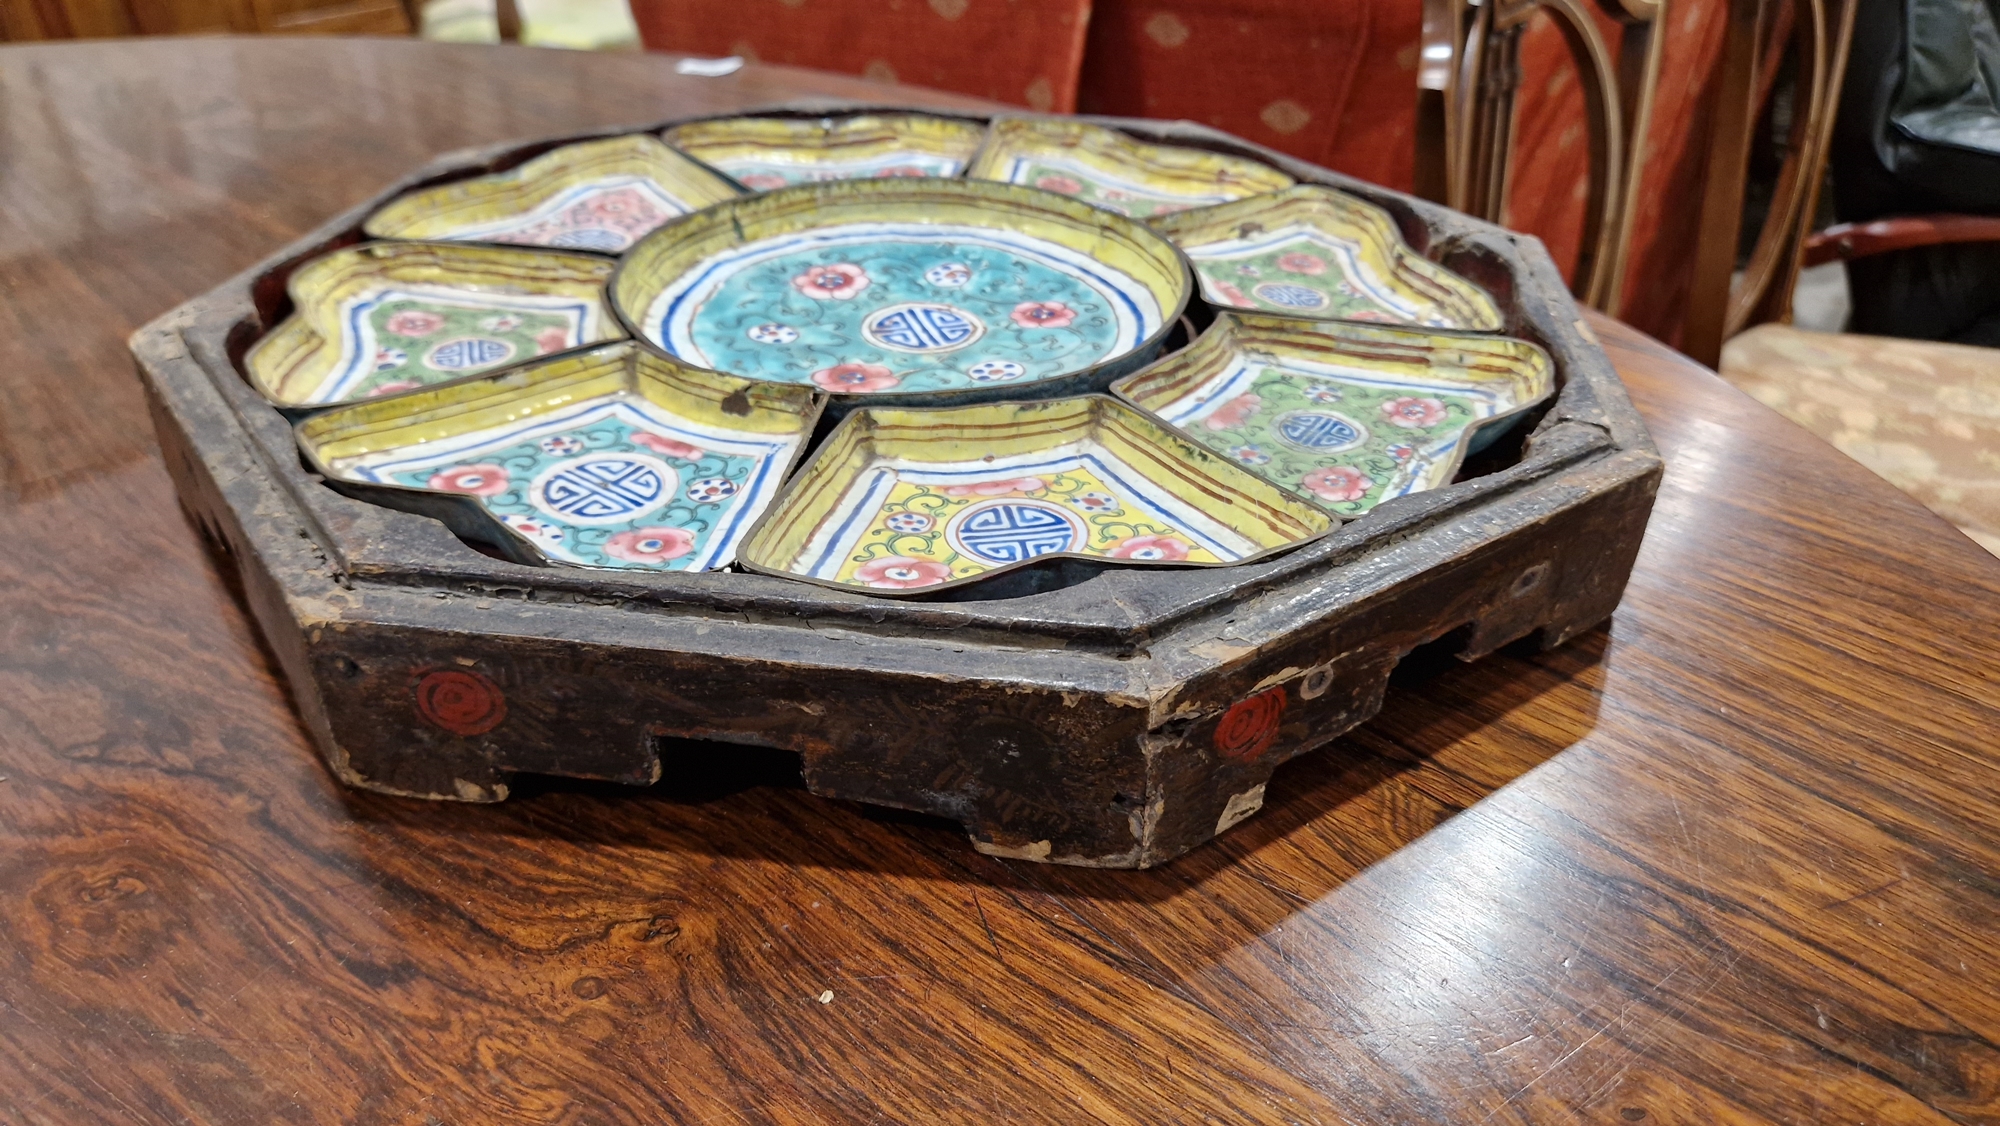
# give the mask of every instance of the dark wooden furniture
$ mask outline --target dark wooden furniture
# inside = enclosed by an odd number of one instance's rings
[[[1862,222],[1837,224],[1814,233],[1804,241],[1802,266],[1812,266],[1918,247],[1963,243],[2000,241],[2000,216],[1937,214],[1888,218]]]
[[[228,33],[308,33],[346,35],[410,35],[416,23],[415,0],[0,0],[0,42],[147,35],[178,35]]]
[[[1636,214],[1631,196],[1643,173],[1654,98],[1666,36],[1662,0],[1424,0],[1423,44],[1417,68],[1418,116],[1416,152],[1418,193],[1489,220],[1503,221],[1514,177],[1516,101],[1522,79],[1521,42],[1532,18],[1545,12],[1560,30],[1582,85],[1590,170],[1579,249],[1570,287],[1580,298],[1598,308],[1616,309]]]
[[[1857,0],[1728,0],[1728,24],[1710,132],[1709,164],[1702,197],[1700,237],[1694,250],[1694,276],[1682,345],[1696,359],[1717,364],[1724,341],[1754,324],[1790,320],[1792,298],[1806,242],[1814,227],[1854,25]],[[1753,132],[1770,99],[1788,49],[1793,59],[1790,126],[1770,206],[1747,260],[1738,271],[1738,249]]]
[[[1501,653],[1476,664],[1406,662],[1380,718],[1278,773],[1265,811],[1232,836],[1150,873],[1060,870],[968,854],[956,829],[843,807],[800,792],[759,753],[674,763],[654,789],[552,783],[497,806],[443,806],[346,791],[318,763],[238,601],[177,506],[124,351],[125,333],[355,202],[437,149],[867,87],[835,77],[754,67],[720,80],[675,77],[668,59],[388,42],[258,39],[0,49],[0,98],[16,135],[46,131],[11,164],[0,273],[0,761],[0,1116],[4,1122],[646,1123],[673,1122],[1990,1122],[2000,1116],[2000,639],[2000,564],[1878,479],[1658,344],[1594,318],[1669,463],[1644,552],[1613,626],[1545,655]],[[184,76],[181,99],[154,96],[165,74]]]

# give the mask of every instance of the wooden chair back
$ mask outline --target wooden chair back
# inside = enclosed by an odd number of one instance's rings
[[[1609,311],[1617,308],[1633,216],[1630,187],[1638,181],[1647,151],[1634,141],[1648,130],[1664,38],[1660,32],[1665,0],[1486,0],[1426,0],[1418,75],[1417,189],[1421,194],[1480,217],[1501,222],[1510,184],[1516,172],[1513,138],[1520,81],[1520,44],[1531,20],[1540,12],[1552,17],[1567,45],[1583,87],[1590,169],[1581,240],[1571,288],[1582,300]]]
[[[1700,232],[1682,350],[1705,365],[1718,365],[1724,340],[1759,323],[1790,321],[1792,298],[1807,241],[1813,230],[1854,23],[1856,0],[1729,0],[1727,34],[1712,128],[1707,180],[1701,201]],[[1747,263],[1737,272],[1744,195],[1754,128],[1771,94],[1788,46],[1796,59],[1790,128],[1772,203]]]

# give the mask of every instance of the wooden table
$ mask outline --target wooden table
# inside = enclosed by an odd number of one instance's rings
[[[387,42],[269,39],[0,48],[0,942],[0,1123],[673,1123],[2000,1122],[2000,564],[1866,471],[1660,345],[1596,320],[1671,466],[1639,568],[1613,626],[1553,653],[1406,671],[1380,718],[1350,738],[1282,769],[1264,811],[1217,843],[1150,873],[1058,869],[977,856],[955,828],[806,796],[781,755],[680,764],[652,790],[538,781],[501,806],[432,805],[340,789],[310,751],[258,638],[170,491],[122,342],[128,330],[229,275],[438,149],[815,94],[948,99],[759,66],[724,79],[678,78],[667,59]]]

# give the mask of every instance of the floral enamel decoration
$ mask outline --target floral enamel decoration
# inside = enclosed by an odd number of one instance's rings
[[[691,533],[681,527],[644,527],[614,534],[606,541],[604,549],[609,556],[629,562],[648,564],[666,563],[683,557],[693,550],[694,539]]]
[[[1508,338],[1223,314],[1194,345],[1113,386],[1116,394],[1156,413],[1201,443],[1281,486],[1298,491],[1343,517],[1359,516],[1386,500],[1447,484],[1476,445],[1553,391],[1553,370],[1546,354],[1533,345]]]
[[[488,463],[459,465],[433,473],[427,481],[428,487],[442,491],[490,497],[506,491],[512,483],[508,472],[500,466]]]
[[[1299,483],[1307,492],[1320,499],[1331,502],[1352,502],[1364,498],[1375,482],[1358,469],[1348,466],[1333,466],[1313,470],[1303,475]]]
[[[1436,398],[1404,396],[1381,404],[1381,412],[1391,424],[1407,429],[1427,429],[1435,427],[1446,418],[1449,412],[1445,404]]]
[[[990,399],[1099,388],[1155,351],[1189,292],[1186,269],[1172,247],[1143,227],[1031,189],[984,183],[883,178],[797,186],[735,201],[682,220],[628,255],[613,286],[615,301],[652,344],[695,365],[775,382],[806,383],[837,395],[833,409],[844,413],[865,395],[904,405]]]
[[[1496,331],[1503,327],[1499,307],[1483,289],[1409,248],[1390,213],[1355,196],[1319,185],[1299,185],[1284,191],[1158,219],[1153,225],[1174,240],[1193,261],[1205,296],[1214,304],[1241,310],[1317,319],[1328,318],[1472,331]]]
[[[793,287],[808,296],[817,299],[851,300],[872,283],[864,268],[848,263],[837,263],[828,265],[811,267],[790,279]]]
[[[934,561],[893,555],[874,559],[857,567],[854,573],[855,580],[871,588],[899,590],[933,586],[946,582],[953,576],[949,565]]]
[[[1031,301],[1021,303],[1014,308],[1010,315],[1014,323],[1023,327],[1049,329],[1067,327],[1076,319],[1076,311],[1064,303],[1055,301]]]
[[[865,393],[886,390],[897,386],[901,380],[886,366],[863,363],[846,363],[815,371],[811,377],[813,383],[829,391],[847,393]]]
[[[1192,551],[1196,550],[1195,545],[1177,536],[1165,535],[1137,535],[1122,540],[1111,546],[1106,553],[1110,558],[1158,561],[1177,561],[1187,559]]]
[[[1174,436],[1155,421],[1101,396],[993,405],[938,411],[859,410],[842,422],[745,546],[742,561],[756,570],[877,593],[938,591],[1062,555],[1135,565],[1218,565],[1260,557],[1323,533],[1333,523],[1314,506]]]
[[[376,243],[332,251],[301,266],[287,280],[295,311],[251,348],[243,361],[253,385],[277,406],[303,407],[361,400],[451,381],[623,335],[604,302],[603,286],[613,268],[605,259],[561,253],[451,244]]]
[[[1003,119],[992,124],[986,145],[966,173],[970,177],[1020,184],[1085,201],[1106,211],[1146,220],[1291,187],[1292,178],[1258,161],[1170,145],[1151,144],[1115,130],[1071,120]]]
[[[394,201],[370,217],[365,229],[372,237],[494,243],[618,253],[672,218],[739,194],[734,184],[647,135],[630,135],[563,146],[530,160],[517,169],[419,190]]]
[[[667,143],[732,177],[746,188],[765,191],[802,183],[871,178],[946,177],[956,176],[981,142],[984,131],[978,124],[922,114],[874,114],[840,118],[738,118],[681,125],[666,133]]]
[[[519,562],[658,570],[708,570],[732,562],[742,537],[768,507],[816,421],[820,400],[807,388],[762,384],[682,367],[625,342],[545,362],[507,374],[324,412],[298,424],[299,445],[335,488],[428,512],[447,500],[491,520],[491,544]]]

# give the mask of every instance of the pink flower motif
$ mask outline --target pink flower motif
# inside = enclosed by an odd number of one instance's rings
[[[1108,556],[1115,558],[1149,561],[1177,561],[1186,559],[1194,545],[1178,537],[1159,535],[1140,535],[1126,538],[1109,549]]]
[[[1376,482],[1357,469],[1343,466],[1335,466],[1315,470],[1304,475],[1301,480],[1301,485],[1320,499],[1333,502],[1340,502],[1360,500]]]
[[[1446,408],[1440,401],[1432,398],[1402,397],[1382,404],[1381,410],[1388,421],[1397,426],[1412,429],[1430,428],[1440,422],[1446,417]]]
[[[1168,202],[1159,202],[1154,207],[1151,215],[1155,217],[1173,214],[1193,209],[1195,205],[1190,203]]]
[[[378,385],[367,393],[368,397],[382,396],[415,389],[424,385],[419,382],[405,380],[388,382]]]
[[[1250,307],[1254,302],[1238,287],[1231,283],[1211,279],[1211,287],[1217,296],[1225,303],[1232,306]]]
[[[661,563],[682,557],[693,550],[694,536],[685,529],[670,527],[643,527],[613,535],[605,543],[604,550],[609,555],[632,562],[645,563]]]
[[[1051,174],[1042,176],[1036,180],[1034,186],[1044,190],[1067,195],[1075,195],[1080,193],[1085,186],[1079,181],[1071,177]]]
[[[809,376],[815,384],[828,391],[840,393],[868,393],[886,390],[897,386],[901,380],[886,366],[855,362],[849,362],[818,370]]]
[[[1414,456],[1415,450],[1413,446],[1399,443],[1389,446],[1385,452],[1391,457],[1398,461],[1408,461]]]
[[[431,489],[481,496],[493,496],[505,492],[510,486],[510,476],[504,468],[490,463],[479,463],[452,467],[434,473],[427,482]]]
[[[662,456],[676,458],[689,461],[697,461],[705,455],[703,449],[650,432],[636,431],[631,436],[632,442]]]
[[[1282,255],[1275,261],[1278,268],[1289,272],[1315,276],[1322,275],[1326,269],[1326,261],[1317,255],[1296,252]]]
[[[423,311],[405,310],[394,314],[388,318],[385,326],[388,332],[399,335],[413,337],[423,337],[435,332],[444,326],[445,321],[443,317]]]
[[[951,577],[950,567],[941,563],[901,556],[888,556],[867,562],[856,569],[855,578],[871,587],[890,589],[903,589],[921,587],[942,583]]]
[[[922,167],[911,165],[887,167],[874,173],[877,178],[899,177],[924,177],[932,175],[930,171]]]
[[[1347,319],[1380,323],[1395,324],[1404,323],[1394,316],[1374,309],[1361,309],[1349,311],[1343,314]]]
[[[1071,325],[1077,313],[1063,302],[1024,302],[1017,305],[1010,314],[1012,320],[1023,328],[1059,328]]]
[[[941,490],[946,496],[963,497],[986,497],[1001,496],[1016,493],[1030,493],[1043,490],[1047,485],[1041,477],[1025,477],[1012,479],[946,486]]]
[[[1240,426],[1261,410],[1261,398],[1253,393],[1245,393],[1232,399],[1218,407],[1203,420],[1203,425],[1210,430],[1222,431]]]
[[[539,355],[560,351],[570,346],[569,333],[564,327],[552,326],[538,333],[535,339]]]
[[[786,179],[782,176],[770,173],[756,173],[738,177],[738,181],[744,186],[756,190],[767,190],[784,187],[787,183]]]
[[[840,263],[811,267],[791,279],[791,284],[801,292],[812,298],[845,300],[850,299],[869,286],[870,280],[863,268],[852,264]]]

